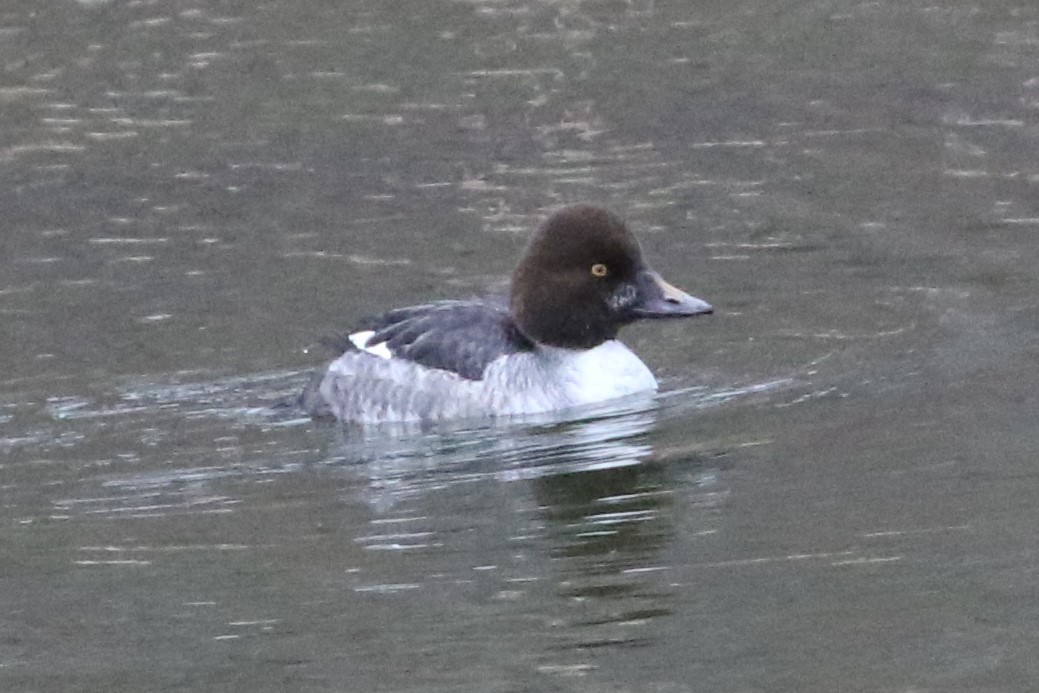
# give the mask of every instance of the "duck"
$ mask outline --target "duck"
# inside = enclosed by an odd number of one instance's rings
[[[637,394],[655,392],[659,385],[651,370],[617,338],[620,328],[638,320],[688,318],[713,313],[712,305],[668,283],[647,264],[636,237],[619,216],[597,205],[579,204],[556,210],[537,228],[513,272],[507,293],[477,298],[442,300],[396,309],[362,319],[347,333],[330,341],[339,355],[311,378],[297,402],[310,416],[360,424],[430,422],[476,418],[493,418],[573,412]]]

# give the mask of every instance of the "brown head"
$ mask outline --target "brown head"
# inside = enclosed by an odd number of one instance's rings
[[[620,218],[606,210],[589,205],[577,205],[557,211],[538,228],[513,274],[510,301],[511,312],[520,330],[529,338],[539,343],[568,348],[591,348],[615,337],[620,327],[639,318],[688,317],[712,312],[711,306],[666,283],[646,265],[637,241]]]

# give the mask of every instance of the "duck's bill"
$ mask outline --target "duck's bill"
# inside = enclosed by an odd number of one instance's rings
[[[689,317],[713,313],[713,307],[708,303],[687,293],[665,281],[658,273],[649,270],[641,272],[638,279],[638,288],[640,299],[633,309],[637,318],[670,318]]]

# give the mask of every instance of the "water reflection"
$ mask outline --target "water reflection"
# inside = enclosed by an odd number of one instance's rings
[[[591,470],[543,477],[532,482],[545,525],[545,535],[559,570],[557,592],[563,607],[553,646],[561,649],[645,644],[656,632],[646,627],[652,619],[671,614],[671,588],[658,579],[665,569],[662,552],[673,536],[674,491],[661,465],[651,463],[634,466]]]
[[[455,562],[446,574],[465,581],[467,572],[494,570],[499,576],[501,593],[536,602],[545,612],[547,651],[644,645],[657,636],[652,622],[671,613],[672,589],[668,578],[667,549],[675,533],[674,515],[691,503],[686,475],[693,469],[705,497],[712,493],[716,476],[702,460],[687,454],[683,460],[655,453],[651,437],[659,413],[654,398],[645,398],[598,410],[578,421],[488,427],[477,431],[437,432],[393,439],[342,427],[329,461],[347,474],[363,478],[365,503],[374,511],[367,534],[354,539],[367,550],[379,550],[400,557],[386,582],[366,582],[359,588],[368,593],[421,589],[429,577],[402,583],[401,576],[430,563],[430,551],[453,557]],[[682,502],[676,501],[676,482],[685,485]],[[531,566],[550,566],[550,571],[531,571]]]

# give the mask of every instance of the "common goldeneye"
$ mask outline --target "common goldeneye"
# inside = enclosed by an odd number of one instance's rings
[[[596,206],[578,205],[557,211],[538,228],[512,276],[508,297],[443,301],[398,309],[362,320],[353,331],[335,344],[343,353],[306,387],[299,402],[312,416],[362,423],[403,422],[546,413],[587,405],[657,389],[657,381],[645,364],[615,337],[620,327],[638,319],[687,317],[711,313],[711,305],[668,284],[644,262],[637,240],[619,217]]]

